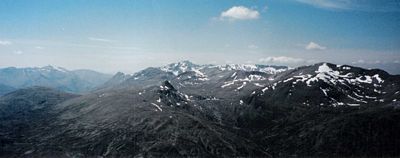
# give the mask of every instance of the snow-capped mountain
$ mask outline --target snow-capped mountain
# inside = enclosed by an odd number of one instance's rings
[[[288,70],[288,67],[284,66],[274,66],[255,64],[237,64],[215,65],[210,65],[212,64],[204,65],[197,65],[189,61],[182,61],[177,63],[173,63],[163,67],[160,67],[161,70],[168,72],[170,72],[177,76],[178,75],[185,72],[190,71],[198,72],[200,74],[205,73],[203,72],[208,70],[206,69],[214,69],[216,68],[221,71],[255,71],[262,72],[270,74],[274,74]]]
[[[203,66],[194,64],[192,62],[185,60],[187,61],[182,61],[177,63],[173,63],[159,68],[161,69],[161,70],[166,72],[170,72],[177,76],[178,75],[185,72],[190,71],[197,71],[205,67],[203,64]]]
[[[256,93],[256,98],[264,98],[260,99],[267,104],[300,104],[308,106],[312,105],[329,106],[340,106],[344,105],[349,106],[374,105],[384,103],[389,103],[399,99],[400,83],[400,76],[396,75],[391,75],[381,70],[370,70],[344,65],[337,65],[326,63],[321,63],[315,65],[297,68],[283,73],[277,76],[276,80]]]
[[[162,67],[150,68],[143,70],[132,75],[123,75],[125,80],[119,80],[118,84],[110,87],[116,88],[137,87],[146,87],[158,85],[165,80],[169,80],[178,89],[201,95],[206,95],[218,98],[223,98],[227,95],[235,95],[249,101],[254,99],[258,102],[262,101],[268,104],[299,104],[309,106],[309,105],[338,106],[344,105],[349,106],[357,106],[368,104],[387,103],[398,100],[398,96],[400,84],[398,80],[399,76],[389,74],[381,70],[370,70],[344,65],[338,65],[327,63],[323,63],[291,69],[281,66],[253,65],[241,65],[237,64],[221,65],[197,65],[187,61],[177,62]],[[115,78],[122,75],[116,75]]]
[[[400,116],[400,76],[389,74],[381,70],[371,70],[345,65],[322,63],[290,69],[283,67],[268,66],[198,65],[186,61],[161,67],[151,67],[133,74],[118,73],[103,86],[95,91],[79,96],[38,87],[17,90],[0,98],[0,113],[11,115],[0,115],[0,132],[0,142],[4,142],[0,154],[19,155],[38,157],[53,155],[92,157],[96,156],[111,157],[127,156],[134,157],[281,157],[304,156],[325,157],[334,155],[347,157],[380,156],[399,156],[399,136],[400,124],[398,120]],[[26,103],[25,108],[12,108]]]
[[[147,85],[151,83],[152,85],[160,83],[160,79],[169,80],[180,80],[182,83],[179,85],[202,84],[218,84],[222,82],[230,82],[226,80],[228,76],[232,76],[235,72],[241,75],[241,76],[236,77],[237,81],[254,81],[259,80],[272,79],[271,76],[275,75],[281,72],[288,70],[288,67],[282,66],[275,66],[263,65],[253,64],[255,65],[247,64],[239,64],[217,65],[198,65],[193,63],[189,61],[181,61],[181,62],[169,64],[165,66],[161,67],[151,67],[133,74],[129,76],[124,76],[125,82],[113,82],[111,79],[105,87],[119,87],[118,84],[125,85],[121,87],[125,87],[137,83],[141,85]],[[116,74],[113,78],[120,78],[121,74]],[[249,76],[243,76],[242,72]],[[148,84],[142,84],[145,80]]]
[[[288,67],[284,66],[272,66],[268,65],[252,64],[229,64],[225,65],[221,65],[215,66],[221,70],[232,70],[249,71],[254,71],[263,72],[269,74],[274,74],[288,70]]]
[[[71,71],[61,67],[45,66],[46,67],[23,68],[19,68],[11,67],[0,69],[0,84],[6,85],[15,89],[24,88],[32,86],[41,86],[50,87],[62,90],[69,92],[73,92],[77,93],[86,92],[103,83],[108,80],[112,76],[89,70],[77,70]]]

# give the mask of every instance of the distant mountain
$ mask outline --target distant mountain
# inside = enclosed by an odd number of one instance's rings
[[[133,74],[129,74],[118,73],[110,80],[104,85],[101,87],[107,87],[111,88],[131,86],[149,86],[159,84],[164,80],[174,80],[176,79],[181,80],[183,76],[189,77],[188,81],[200,81],[203,83],[213,82],[214,80],[208,81],[210,77],[217,80],[222,78],[220,77],[237,71],[251,73],[261,73],[270,76],[288,70],[288,67],[284,66],[256,65],[258,64],[239,64],[217,65],[198,65],[193,63],[189,61],[181,61],[181,62],[169,64],[165,66],[161,67],[151,67],[138,72]],[[192,74],[194,76],[188,76],[188,74]],[[255,77],[254,75],[251,77]]]
[[[18,68],[12,67],[0,69],[0,84],[17,89],[22,88],[33,86],[41,86],[50,87],[69,92],[78,93],[88,92],[97,86],[102,84],[106,81],[112,76],[104,74],[89,70],[77,70],[71,71],[60,67],[46,66],[47,67],[35,68]]]
[[[6,142],[7,150],[0,155],[36,157],[54,156],[63,157],[94,157],[98,156],[109,157],[290,157],[295,156],[304,157],[308,156],[315,157],[399,157],[400,153],[397,147],[400,146],[400,121],[400,76],[389,74],[381,70],[369,70],[353,66],[322,63],[290,69],[286,67],[257,65],[198,65],[186,61],[159,67],[148,68],[131,75],[119,73],[99,88],[84,95],[61,99],[66,94],[40,93],[50,96],[33,98],[30,94],[36,94],[34,89],[7,94],[0,99],[5,101],[0,106],[8,118],[43,114],[48,116],[34,121],[36,127],[30,126],[16,135],[4,131],[16,131],[21,123],[30,124],[30,119],[0,122],[0,127],[6,127],[0,135],[0,142]],[[1,107],[12,107],[17,103],[25,104],[33,108],[22,108],[16,113],[14,109]],[[33,110],[37,107],[41,108],[43,103],[50,104],[48,110]],[[13,98],[28,98],[22,101]],[[58,95],[59,99],[51,99]]]
[[[77,70],[72,70],[71,72],[76,75],[76,76],[82,80],[89,82],[94,87],[103,84],[107,81],[113,76],[109,74],[106,74],[98,72],[91,70],[83,69],[79,69]]]
[[[119,72],[117,73],[110,79],[100,86],[97,88],[103,88],[112,87],[116,85],[120,84],[132,76],[133,75],[122,73],[123,72]]]

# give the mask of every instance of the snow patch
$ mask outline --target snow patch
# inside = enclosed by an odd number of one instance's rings
[[[374,78],[379,82],[377,83],[382,83],[385,81],[379,77],[379,74],[374,74],[376,75],[372,76],[372,78]]]
[[[263,89],[262,90],[263,93],[270,88],[268,86]]]
[[[248,82],[243,82],[243,84],[239,87],[236,89],[238,90],[242,89],[247,83]]]
[[[159,111],[162,111],[161,107],[158,105],[154,103],[151,103],[152,105],[156,107]],[[157,110],[156,109],[156,111],[157,111]]]
[[[234,72],[231,76],[232,78],[236,76],[237,72]]]
[[[360,106],[360,104],[349,104],[349,103],[346,105],[351,106]]]
[[[324,95],[328,97],[327,91],[330,91],[326,89],[324,89],[320,87],[321,91],[325,94]]]
[[[234,81],[230,82],[225,82],[225,84],[221,86],[221,88],[225,88],[226,87],[234,84]]]
[[[255,86],[259,87],[263,87],[266,86],[259,83],[254,83]]]

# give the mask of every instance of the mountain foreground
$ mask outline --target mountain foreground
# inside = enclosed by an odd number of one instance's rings
[[[42,87],[35,87],[20,89],[0,97],[0,140],[1,144],[0,156],[8,157],[43,157],[47,156],[68,157],[92,157],[96,156],[113,157],[293,157],[315,156],[322,157],[393,157],[400,156],[400,125],[398,121],[400,117],[400,76],[376,69],[369,70],[353,66],[322,63],[295,68],[280,66],[229,64],[231,65],[198,65],[186,61],[159,67],[148,68],[133,74],[118,73],[104,84],[84,95],[78,95]]]

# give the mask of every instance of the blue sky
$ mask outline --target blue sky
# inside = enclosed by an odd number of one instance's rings
[[[159,66],[168,63],[187,59],[200,64],[255,63],[295,66],[306,65],[322,61],[344,64],[382,68],[395,73],[400,66],[400,2],[396,0],[285,0],[217,0],[95,0],[43,0],[39,1],[23,0],[1,0],[0,5],[0,67],[16,66],[18,67],[56,65],[71,69],[86,68],[111,73],[118,71],[131,73],[149,66]]]

